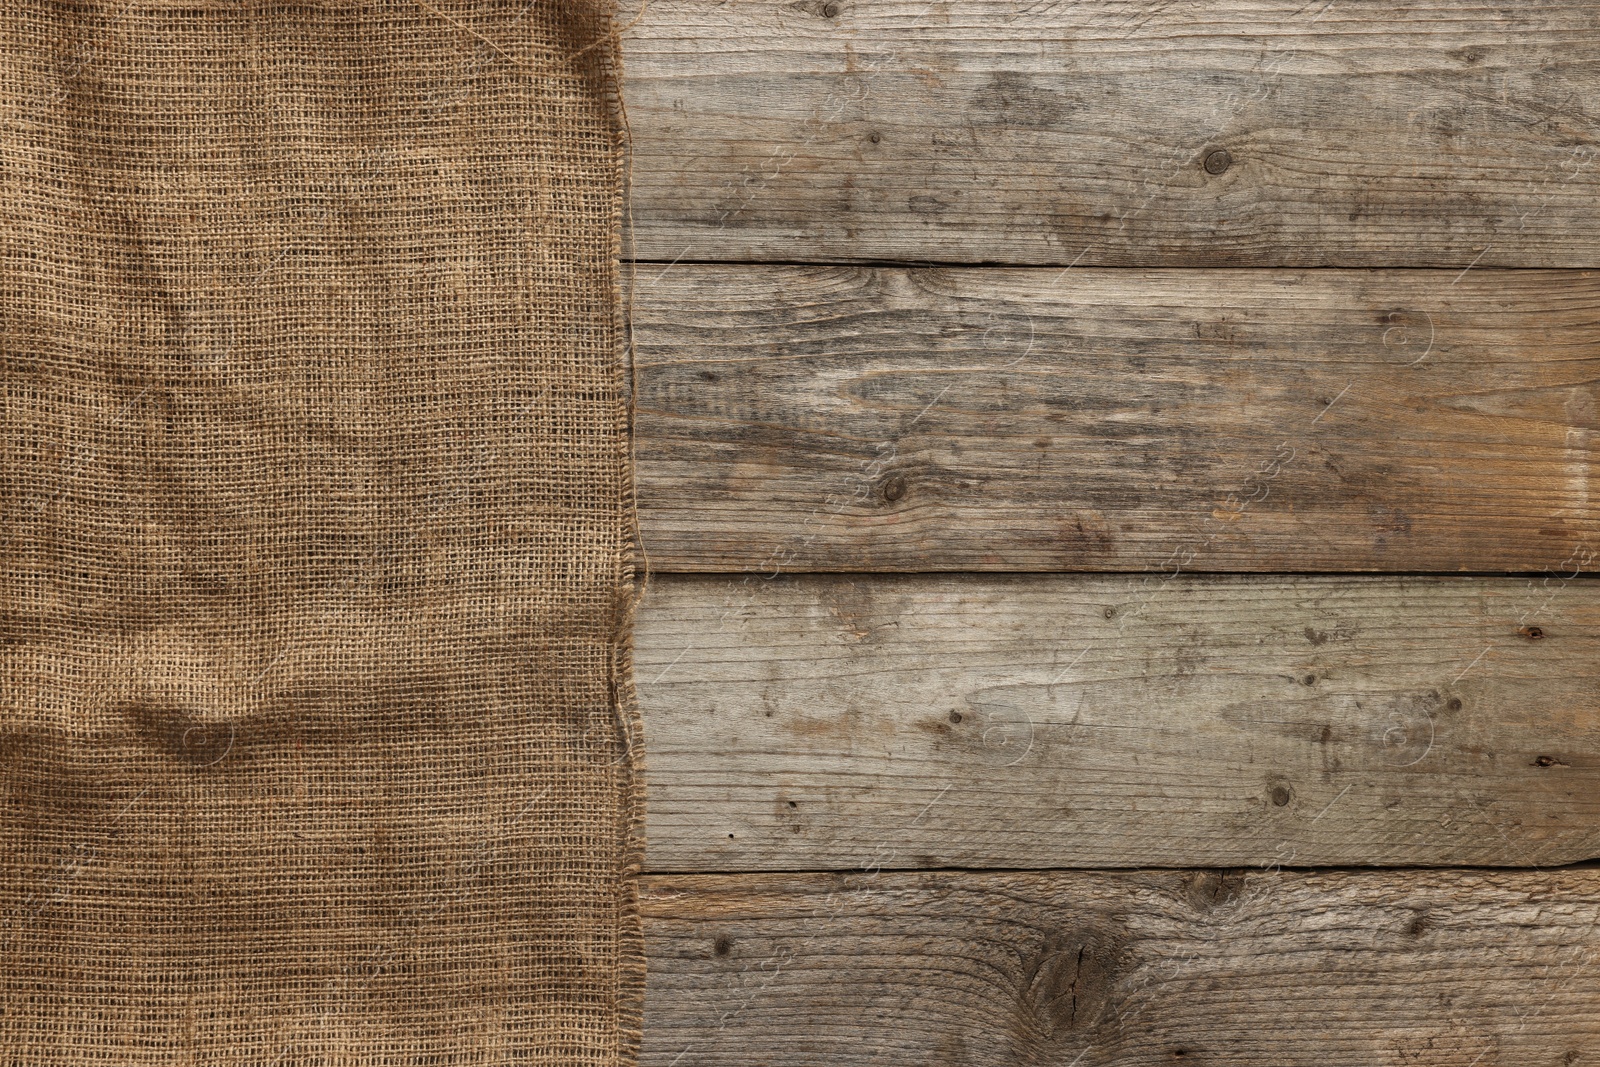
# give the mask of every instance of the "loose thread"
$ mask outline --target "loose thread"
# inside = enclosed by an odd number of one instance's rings
[[[532,66],[516,58],[488,37],[471,26],[445,13],[425,0],[413,0],[419,7],[483,42],[509,62],[521,69],[535,71],[548,68]],[[653,0],[645,0],[636,16],[622,27],[615,27],[589,44],[570,54],[567,59],[574,59],[605,43],[617,40],[641,21],[647,13]],[[620,103],[621,96],[619,87],[618,98]]]
[[[517,66],[526,68],[526,65],[504,50],[491,39],[470,26],[436,8],[424,0],[415,0],[418,6],[483,42],[505,59]]]

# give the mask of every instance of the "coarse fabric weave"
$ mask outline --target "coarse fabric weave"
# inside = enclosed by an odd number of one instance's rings
[[[620,1065],[636,1058],[644,963],[635,897],[642,807],[629,665],[634,529],[618,241],[624,144],[612,10],[598,0],[8,0],[0,14],[0,323],[4,336],[0,458],[0,911],[0,1065]]]

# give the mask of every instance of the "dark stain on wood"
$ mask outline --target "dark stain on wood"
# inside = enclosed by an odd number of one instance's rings
[[[985,86],[973,94],[969,116],[979,124],[997,126],[1004,128],[1049,129],[1065,125],[1080,103],[1061,90],[1042,85],[1031,74],[1015,71],[995,71]]]
[[[1023,960],[1019,984],[1017,1036],[1028,1046],[1043,1049],[1059,1044],[1062,1039],[1092,1031],[1110,1015],[1109,1009],[1116,1003],[1118,981],[1126,964],[1127,944],[1124,935],[1109,924],[1072,928],[1051,933]]]
[[[1228,904],[1237,899],[1243,880],[1242,873],[1231,869],[1209,869],[1188,872],[1182,877],[1185,896],[1197,911],[1203,913]]]

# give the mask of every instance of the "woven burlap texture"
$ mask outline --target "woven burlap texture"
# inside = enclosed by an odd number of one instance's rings
[[[3,404],[0,426],[3,562],[0,591],[0,1064],[327,1065],[626,1064],[636,1057],[644,962],[635,897],[642,805],[628,651],[635,574],[625,344],[617,276],[624,148],[614,21],[608,3],[564,0],[11,0],[0,13]]]

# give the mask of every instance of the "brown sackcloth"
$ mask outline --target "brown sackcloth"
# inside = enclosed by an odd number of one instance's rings
[[[0,527],[0,1064],[323,1065],[622,1064],[636,1056],[644,960],[633,891],[642,813],[627,649],[634,574],[624,332],[617,294],[622,155],[615,31],[608,0],[8,0],[0,10],[0,313],[3,317]]]

